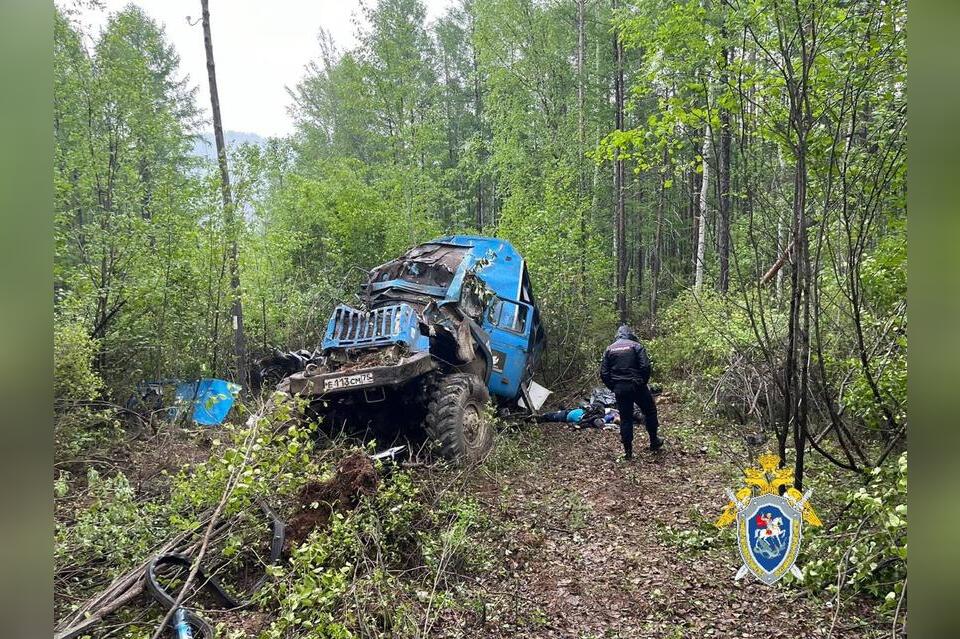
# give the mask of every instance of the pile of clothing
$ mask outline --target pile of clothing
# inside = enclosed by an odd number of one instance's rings
[[[559,410],[542,414],[534,417],[536,422],[556,422],[572,424],[575,429],[588,428],[603,428],[613,430],[618,430],[620,421],[620,415],[616,405],[616,399],[612,391],[602,387],[596,387],[591,393],[589,399],[580,401],[577,408]],[[642,413],[634,406],[634,415],[635,423],[643,423],[644,419]]]

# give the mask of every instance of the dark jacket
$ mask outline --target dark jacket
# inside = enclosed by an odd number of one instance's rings
[[[644,347],[639,342],[635,334],[626,326],[621,326],[617,332],[616,341],[606,348],[603,356],[600,371],[601,380],[608,388],[612,389],[619,383],[629,382],[646,384],[649,379],[651,368],[650,360]]]

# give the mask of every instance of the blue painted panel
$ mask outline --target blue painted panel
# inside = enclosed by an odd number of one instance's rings
[[[499,296],[508,299],[518,299],[519,295],[523,263],[523,259],[510,242],[502,239],[476,236],[443,236],[432,241],[474,247],[464,260],[450,288],[450,298],[455,299],[454,292],[458,296],[464,273],[478,262],[486,258],[490,259],[490,263],[478,272],[479,277]]]
[[[241,386],[223,380],[206,378],[199,380],[177,384],[175,391],[175,405],[169,409],[169,416],[171,420],[178,416],[182,407],[191,407],[191,417],[194,422],[201,425],[217,425],[223,422],[233,405]]]
[[[490,349],[494,351],[495,365],[488,384],[491,394],[510,399],[516,398],[520,391],[520,385],[527,370],[533,318],[532,307],[524,303],[511,301],[520,299],[524,260],[509,241],[497,238],[455,235],[443,237],[433,241],[472,247],[472,251],[465,258],[450,287],[448,299],[458,299],[463,278],[467,270],[486,258],[490,262],[476,273],[501,300],[499,309],[493,310],[494,315],[485,317],[483,327],[490,337]],[[508,325],[521,330],[507,330]]]
[[[491,349],[500,353],[496,358],[494,370],[491,375],[488,387],[491,393],[511,400],[518,395],[525,371],[528,357],[529,339],[533,314],[531,306],[525,303],[497,298],[491,305],[484,319],[483,328],[489,333],[491,341]]]

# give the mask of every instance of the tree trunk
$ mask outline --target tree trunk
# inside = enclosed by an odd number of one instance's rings
[[[698,293],[702,288],[704,273],[704,266],[706,239],[706,218],[708,210],[709,176],[709,158],[712,152],[712,131],[708,122],[704,132],[704,138],[702,150],[702,180],[700,194],[698,228],[695,265],[695,281],[694,288]]]
[[[594,161],[591,188],[591,212],[597,211],[599,207],[600,181],[600,163]],[[594,44],[594,76],[600,78],[600,66],[601,42],[598,37]],[[602,118],[596,118],[596,129],[593,142],[598,143],[602,136],[603,124]],[[602,100],[604,104],[609,104],[609,85],[605,85],[603,91]]]
[[[614,187],[616,200],[615,209],[615,246],[616,268],[616,301],[618,318],[621,323],[626,323],[627,317],[626,285],[629,267],[626,245],[625,192],[625,163],[619,151],[615,149],[614,166]],[[614,33],[614,44],[615,74],[614,80],[615,100],[615,129],[622,132],[624,125],[624,99],[623,48],[619,33]],[[619,7],[619,0],[613,0],[613,8],[616,12]]]
[[[577,0],[577,44],[576,61],[577,83],[578,141],[577,167],[578,183],[578,198],[580,237],[580,241],[585,247],[587,242],[587,227],[586,218],[587,212],[584,202],[586,186],[586,179],[584,163],[586,143],[585,98],[585,78],[584,67],[586,42],[585,21],[585,8],[586,0]],[[579,259],[581,300],[586,298],[586,250],[581,250]]]
[[[777,209],[777,256],[785,256],[788,249],[787,240],[787,226],[784,222],[784,216],[779,207]],[[771,185],[770,193],[775,193],[780,183],[785,172],[785,163],[783,157],[782,152],[778,150],[779,169]],[[783,269],[779,268],[776,272],[775,289],[775,294],[778,301],[782,300],[784,273]]]
[[[802,490],[807,432],[809,389],[809,367],[810,351],[809,336],[810,314],[810,275],[809,252],[807,236],[806,205],[807,174],[806,163],[806,141],[802,138],[797,144],[796,154],[797,166],[795,177],[794,212],[794,271],[792,281],[791,322],[788,340],[789,344],[787,367],[788,384],[792,386],[794,395],[793,406],[788,406],[787,411],[797,410],[793,416],[795,461],[794,466],[794,483],[797,490]]]
[[[223,205],[225,225],[229,240],[229,263],[232,304],[232,319],[234,331],[234,360],[236,378],[245,386],[248,386],[247,372],[246,351],[238,258],[238,245],[235,213],[230,184],[225,143],[222,125],[216,78],[209,14],[209,0],[201,0],[203,31],[215,140],[221,177],[221,193]]]
[[[643,189],[643,181],[640,179],[636,179],[637,188],[636,207],[637,212],[632,227],[632,245],[635,251],[635,259],[632,268],[636,285],[635,290],[631,291],[628,290],[628,300],[637,299],[642,299],[643,291],[643,282],[646,254],[643,236],[643,213],[642,204],[644,196]]]
[[[684,260],[686,267],[685,274],[692,275],[696,269],[696,247],[699,230],[698,202],[700,186],[703,178],[691,167],[686,168],[687,176],[687,217],[690,222],[690,232],[683,243],[684,255],[689,256],[690,260]]]
[[[717,287],[720,292],[727,293],[729,286],[730,228],[730,208],[731,138],[730,122],[731,116],[728,108],[721,106],[720,111],[721,132],[720,139],[720,151],[718,176],[719,182],[719,221],[718,228],[719,276]],[[723,48],[723,71],[721,77],[721,85],[725,88],[728,80],[727,67],[729,60],[729,49]]]
[[[816,47],[814,19],[812,15],[799,15],[795,34],[781,34],[780,42],[799,41],[799,75],[794,65],[792,54],[787,45],[781,44],[780,52],[786,62],[783,70],[790,115],[790,126],[795,164],[793,205],[791,297],[787,345],[784,370],[784,423],[786,427],[793,426],[795,459],[794,466],[794,487],[802,491],[808,428],[809,412],[811,286],[812,274],[809,253],[807,207],[809,135],[814,122],[809,98],[810,76]]]
[[[654,239],[649,258],[651,271],[650,294],[650,312],[651,320],[655,322],[657,310],[658,292],[660,278],[662,243],[662,232],[664,212],[666,200],[666,177],[668,173],[669,154],[664,148],[662,159],[663,164],[660,173],[659,188],[654,229]]]
[[[479,152],[479,166],[485,166],[485,142],[483,132],[482,84],[477,55],[474,18],[471,18],[470,26],[471,46],[471,57],[473,77],[474,107],[474,113],[481,146]],[[475,221],[478,232],[482,234],[484,226],[483,193],[483,179],[482,172],[478,172],[476,183],[476,204]]]

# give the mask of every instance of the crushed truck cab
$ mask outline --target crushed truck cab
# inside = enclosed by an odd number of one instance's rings
[[[492,430],[484,421],[483,406],[491,396],[498,405],[535,405],[528,392],[545,344],[545,335],[525,262],[512,245],[503,239],[473,236],[446,236],[410,249],[405,255],[372,269],[360,292],[360,308],[342,304],[333,309],[320,350],[304,361],[304,367],[285,378],[278,388],[288,393],[311,399],[324,416],[353,421],[397,420],[397,415],[416,416],[427,435],[437,441],[442,456],[457,459],[479,455],[492,445]]]

